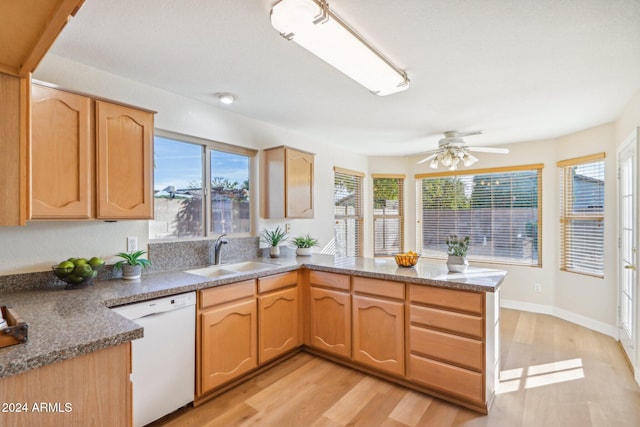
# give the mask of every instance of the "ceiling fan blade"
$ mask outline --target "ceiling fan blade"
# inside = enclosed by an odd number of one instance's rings
[[[482,134],[482,131],[480,130],[476,131],[460,132],[457,133],[457,137],[463,137],[475,135]]]
[[[436,152],[421,160],[416,163],[417,164],[421,164],[426,162],[436,157],[437,153],[438,152]]]
[[[467,147],[468,150],[474,152],[482,152],[500,154],[507,154],[509,153],[509,149],[504,148],[486,147],[472,147],[471,146]]]

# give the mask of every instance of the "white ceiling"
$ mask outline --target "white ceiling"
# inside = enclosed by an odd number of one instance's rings
[[[474,145],[490,145],[553,138],[617,119],[630,98],[640,89],[640,0],[330,0],[330,8],[410,76],[411,85],[407,91],[380,98],[293,43],[285,40],[270,26],[269,11],[276,0],[88,0],[56,41],[51,50],[54,54],[182,95],[217,105],[214,92],[232,92],[238,101],[227,108],[239,114],[310,134],[360,153],[376,155],[395,155],[419,153],[435,147],[441,131],[483,129],[485,134],[467,139]]]

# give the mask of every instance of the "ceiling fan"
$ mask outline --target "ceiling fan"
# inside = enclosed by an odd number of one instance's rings
[[[461,162],[465,166],[470,166],[479,160],[470,152],[482,152],[500,154],[506,154],[510,151],[505,148],[483,147],[477,147],[469,146],[464,142],[463,137],[481,134],[482,131],[459,132],[455,131],[446,131],[443,138],[439,140],[438,148],[429,152],[429,156],[417,162],[417,164],[421,164],[431,160],[430,167],[437,170],[439,163],[451,170],[456,170]]]

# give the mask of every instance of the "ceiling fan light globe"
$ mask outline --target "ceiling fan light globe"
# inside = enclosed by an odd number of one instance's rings
[[[433,169],[437,169],[439,164],[438,158],[436,157],[431,160],[429,167]]]

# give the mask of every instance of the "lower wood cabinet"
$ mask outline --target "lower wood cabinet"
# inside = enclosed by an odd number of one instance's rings
[[[205,306],[201,308],[199,315],[199,361],[198,366],[199,392],[200,396],[258,367],[257,334],[257,304],[255,296],[255,279],[244,282],[205,290],[200,293],[200,304]],[[206,307],[210,303],[218,305]]]
[[[0,378],[0,395],[7,406],[0,413],[0,425],[16,427],[48,426],[65,427],[88,426],[103,427],[120,426],[132,426],[132,387],[130,379],[131,369],[131,343],[125,343],[28,371],[12,376]]]
[[[409,364],[408,379],[413,382],[482,407],[486,406],[487,396],[486,392],[485,323],[484,315],[485,310],[484,295],[480,293],[415,285],[410,285]]]
[[[351,358],[351,295],[345,292],[329,289],[318,288],[312,286],[309,290],[309,345],[323,351],[347,358]]]
[[[404,328],[404,303],[356,295],[353,298],[353,360],[369,366],[378,370],[401,376],[405,375]]]
[[[259,292],[266,292],[258,297],[258,312],[259,330],[258,337],[259,359],[260,364],[270,361],[296,348],[301,344],[300,333],[300,319],[299,314],[300,300],[298,295],[297,278],[297,271],[259,279]],[[272,289],[276,291],[267,292]]]

